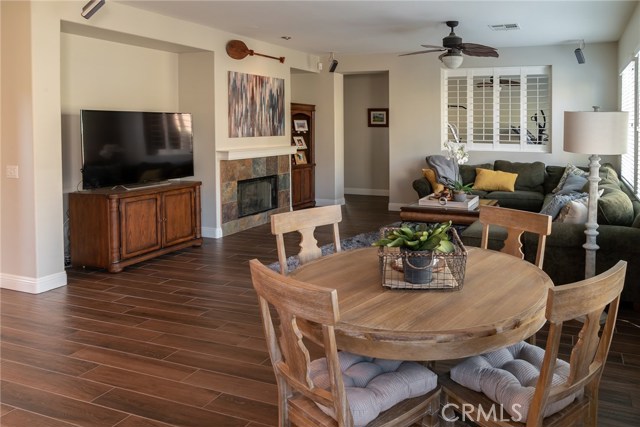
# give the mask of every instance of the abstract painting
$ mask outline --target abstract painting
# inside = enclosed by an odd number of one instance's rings
[[[229,90],[228,94],[229,104],[229,137],[285,136],[284,79],[242,73],[229,71]]]

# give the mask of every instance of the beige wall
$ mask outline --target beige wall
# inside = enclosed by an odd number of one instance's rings
[[[389,183],[389,127],[368,127],[367,114],[368,108],[388,108],[389,102],[389,80],[387,72],[373,74],[356,74],[344,76],[344,126],[345,194],[388,195]]]
[[[291,90],[293,102],[312,104],[316,106],[315,146],[316,166],[315,185],[316,193],[316,201],[318,205],[344,204],[344,144],[343,123],[344,119],[343,102],[343,76],[339,73],[329,73],[326,66],[324,71],[318,74],[304,73],[292,74],[292,83]]]
[[[389,70],[389,97],[390,119],[389,135],[390,155],[389,166],[390,174],[389,183],[390,209],[398,210],[401,206],[415,201],[416,195],[410,183],[419,176],[426,155],[440,152],[441,94],[441,66],[436,55],[425,54],[406,57],[391,55],[340,56],[340,71],[346,73],[358,73]],[[587,64],[578,65],[571,45],[561,46],[500,49],[500,59],[464,57],[463,68],[539,65],[552,65],[552,126],[549,133],[552,138],[552,153],[509,153],[488,151],[470,153],[470,163],[478,163],[502,159],[517,161],[532,161],[537,160],[550,164],[562,165],[571,162],[582,165],[588,164],[588,157],[564,152],[562,148],[563,128],[563,113],[567,110],[590,110],[592,105],[599,105],[604,110],[615,110],[617,106],[617,43],[591,44],[585,51]],[[616,161],[616,158],[603,158],[603,161]]]
[[[65,193],[76,191],[81,180],[80,109],[152,111],[179,111],[178,88],[178,54],[71,34],[61,33],[61,88],[63,175],[63,188]]]
[[[389,180],[390,208],[395,209],[416,199],[410,182],[418,176],[426,155],[440,151],[440,65],[435,54],[399,58],[394,55],[341,56],[338,72],[290,76],[291,68],[315,72],[319,57],[244,38],[251,49],[267,54],[286,57],[286,64],[260,57],[249,57],[237,62],[225,54],[225,43],[236,35],[131,8],[119,2],[110,2],[88,21],[79,16],[83,1],[1,2],[1,8],[2,150],[2,166],[17,164],[21,170],[19,180],[1,179],[2,217],[0,286],[36,292],[67,283],[64,268],[63,220],[63,175],[72,177],[64,185],[64,192],[75,185],[73,175],[63,167],[62,148],[63,98],[78,96],[65,92],[74,89],[62,84],[66,72],[61,54],[72,37],[61,34],[61,24],[69,24],[95,31],[95,37],[134,46],[145,46],[145,42],[169,43],[214,54],[214,59],[205,60],[207,69],[198,72],[179,59],[177,77],[174,56],[165,52],[148,56],[151,62],[165,62],[161,74],[178,85],[159,95],[164,103],[183,102],[199,105],[205,101],[183,93],[185,81],[180,82],[180,72],[212,78],[203,90],[214,95],[208,110],[201,109],[211,121],[196,171],[198,179],[201,165],[209,169],[204,175],[203,199],[216,200],[216,207],[203,209],[213,236],[219,232],[219,179],[215,173],[217,150],[289,146],[290,130],[282,137],[228,138],[227,74],[229,70],[285,78],[287,115],[291,101],[315,104],[317,108],[317,195],[319,204],[342,203],[344,194],[343,73],[389,72],[390,143]],[[553,90],[553,148],[551,154],[533,154],[473,152],[470,161],[477,162],[499,158],[524,161],[540,160],[550,164],[563,164],[569,161],[586,165],[586,158],[562,152],[563,114],[565,110],[584,110],[595,104],[610,110],[617,108],[618,48],[624,53],[638,44],[638,13],[637,9],[619,47],[615,42],[585,47],[586,65],[578,65],[573,54],[573,45],[500,50],[500,60],[465,57],[464,67],[481,67],[517,65],[551,65]],[[139,101],[134,92],[122,95],[122,102],[132,105]],[[62,53],[82,57],[84,53],[72,49]],[[74,165],[75,151],[64,163]],[[107,48],[107,44],[89,42],[93,45]],[[102,98],[95,103],[108,103]]]
[[[181,100],[179,77],[180,61],[168,52],[177,46],[190,51],[206,51],[216,53],[206,92],[214,94],[208,114],[214,125],[210,128],[213,138],[208,137],[198,165],[209,162],[203,177],[211,177],[217,166],[216,150],[227,149],[289,146],[289,135],[264,138],[228,138],[227,133],[227,72],[231,70],[283,78],[287,95],[286,106],[290,100],[289,67],[314,71],[319,57],[249,39],[242,38],[252,49],[267,54],[286,57],[286,65],[266,58],[250,57],[238,62],[226,56],[225,45],[235,35],[132,8],[117,2],[110,2],[88,21],[79,16],[83,1],[11,2],[2,1],[2,117],[2,145],[3,165],[16,164],[20,169],[20,180],[2,180],[1,287],[38,292],[66,284],[64,268],[62,126],[63,112],[68,115],[67,105],[63,106],[62,98],[77,101],[79,94],[73,94],[74,89],[62,84],[63,74],[78,72],[75,65],[68,68],[63,63],[77,64],[76,58],[91,57],[94,53],[75,48],[84,43],[108,51],[106,57],[118,56],[107,42],[119,41],[121,52],[136,64],[130,53],[134,46],[152,46],[166,53],[149,54],[140,66],[145,69],[152,63],[162,63],[159,77],[150,76],[149,80],[169,82],[173,87],[154,96],[157,103],[178,105]],[[219,208],[209,206],[203,209],[211,235],[221,234]],[[117,103],[131,105],[147,105],[145,100],[138,97],[135,90],[118,90]],[[218,201],[219,177],[203,184],[203,200]],[[80,40],[62,33],[61,28],[71,28],[73,33],[108,41]],[[111,105],[112,97],[102,92],[100,99],[92,100],[92,104]],[[65,187],[75,187],[74,171],[65,171]],[[65,164],[77,164],[76,154],[66,154]],[[67,116],[66,130],[76,126]],[[74,47],[61,54],[69,43]],[[136,85],[123,79],[122,85]],[[119,71],[114,63],[110,71]],[[71,130],[64,138],[70,138]]]
[[[631,17],[619,42],[618,47],[618,71],[622,72],[623,70],[635,55],[637,55],[640,50],[640,3],[639,1]]]

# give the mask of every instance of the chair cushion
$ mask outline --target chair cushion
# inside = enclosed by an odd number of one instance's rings
[[[410,362],[371,358],[346,352],[339,352],[338,356],[348,401],[355,426],[364,426],[376,418],[379,414],[406,399],[420,396],[434,390],[437,386],[437,375],[430,370],[417,362]],[[310,378],[317,388],[330,389],[330,382],[326,358],[315,359],[311,364]],[[332,408],[318,405],[320,409],[328,415],[335,418]]]
[[[525,342],[521,342],[514,345],[492,352],[469,358],[457,365],[451,369],[451,378],[456,382],[472,390],[483,393],[490,399],[502,405],[515,421],[526,422],[545,353],[543,349]],[[544,411],[545,417],[561,411],[583,393],[579,391],[547,406]],[[569,364],[562,360],[558,359],[556,364],[552,381],[553,386],[566,382],[569,372]]]

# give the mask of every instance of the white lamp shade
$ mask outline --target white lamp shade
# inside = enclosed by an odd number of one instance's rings
[[[450,69],[455,69],[459,67],[462,63],[463,59],[462,55],[459,55],[447,54],[443,56],[442,56],[441,60],[445,66],[446,67]]]
[[[627,149],[628,112],[572,112],[566,111],[564,115],[564,150],[568,152],[589,154],[608,155],[624,154]]]

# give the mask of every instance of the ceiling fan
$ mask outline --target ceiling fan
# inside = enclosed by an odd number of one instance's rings
[[[421,45],[429,50],[413,52],[401,55],[403,56],[435,52],[445,52],[438,57],[447,68],[458,68],[462,63],[463,59],[462,54],[470,56],[485,57],[499,57],[496,49],[492,47],[473,43],[462,43],[462,38],[455,34],[454,28],[458,26],[458,21],[446,21],[446,25],[452,30],[449,35],[443,38],[442,42],[442,46],[428,45]]]

